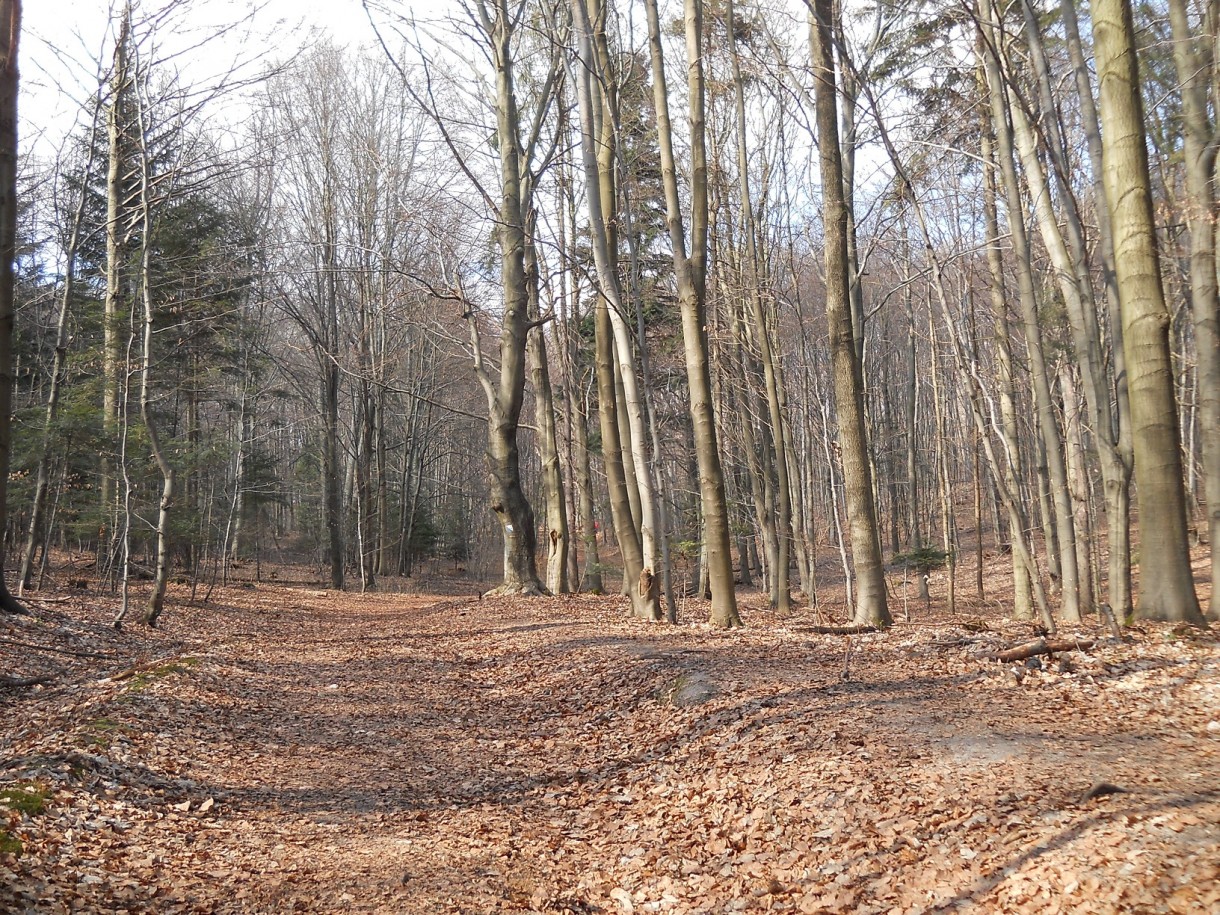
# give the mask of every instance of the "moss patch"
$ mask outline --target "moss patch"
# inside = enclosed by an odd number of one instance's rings
[[[128,682],[128,691],[141,691],[157,680],[176,674],[185,672],[199,664],[199,659],[192,657],[184,657],[132,675]]]
[[[22,842],[5,830],[0,829],[0,855],[10,855],[19,856],[23,853],[24,849]]]
[[[109,747],[115,738],[124,735],[130,735],[136,733],[136,729],[122,722],[110,718],[102,717],[89,722],[83,727],[85,741],[91,745],[104,748]]]
[[[24,788],[11,788],[0,790],[0,805],[28,816],[33,816],[43,813],[46,807],[46,801],[49,793],[46,789],[36,786],[31,786]]]

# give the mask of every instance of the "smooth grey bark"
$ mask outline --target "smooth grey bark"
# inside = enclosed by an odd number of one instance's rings
[[[716,430],[708,351],[705,291],[708,217],[708,191],[704,115],[705,98],[702,53],[702,5],[700,0],[684,0],[692,164],[690,238],[689,254],[679,194],[657,0],[645,0],[659,145],[668,224],[681,318],[695,451],[698,464],[706,568],[712,596],[710,618],[712,625],[727,628],[742,625],[735,596],[728,509]]]
[[[641,566],[637,569],[625,569],[623,588],[630,594],[634,613],[647,618],[660,619],[659,586],[656,570],[655,488],[648,455],[643,410],[633,356],[633,335],[625,321],[626,308],[617,266],[617,252],[612,249],[607,222],[613,219],[617,208],[614,180],[615,154],[609,100],[602,94],[608,90],[594,91],[593,76],[597,68],[593,47],[593,19],[599,18],[600,8],[591,13],[583,0],[571,0],[577,50],[575,77],[580,117],[581,157],[586,183],[586,205],[600,301],[604,302],[614,345],[616,389],[616,416],[625,475],[630,461],[638,496],[638,530]],[[599,314],[598,329],[604,328]]]
[[[1180,442],[1169,336],[1170,317],[1165,301],[1158,256],[1132,13],[1128,0],[1092,0],[1092,27],[1099,84],[1105,191],[1113,230],[1131,411],[1140,525],[1140,584],[1136,616],[1147,619],[1165,619],[1205,625],[1194,588],[1190,560]]]
[[[496,138],[500,161],[500,194],[496,234],[500,253],[500,278],[503,299],[499,374],[495,382],[480,360],[476,368],[487,397],[489,433],[486,452],[491,492],[491,507],[500,523],[504,546],[504,575],[497,593],[546,593],[536,571],[535,515],[522,487],[517,436],[524,396],[527,344],[530,325],[528,314],[529,291],[525,260],[528,228],[526,218],[530,202],[522,193],[533,151],[522,147],[515,83],[513,37],[520,18],[509,11],[507,0],[477,0],[475,7],[489,42],[491,58],[495,71]],[[553,69],[543,89],[543,97],[548,99],[555,80]],[[477,339],[477,329],[472,325],[472,332]]]
[[[159,427],[153,412],[151,389],[155,309],[153,299],[151,274],[152,266],[153,201],[152,196],[151,154],[144,141],[149,133],[146,107],[138,103],[140,169],[141,249],[140,278],[143,325],[140,371],[140,410],[151,453],[162,477],[162,487],[155,530],[156,540],[155,564],[153,585],[141,621],[152,628],[156,626],[163,611],[170,565],[169,536],[169,517],[175,494],[176,473],[161,442]]]
[[[783,417],[776,364],[777,358],[773,350],[769,323],[763,304],[763,266],[758,247],[751,190],[744,92],[734,25],[734,3],[730,0],[726,7],[726,20],[731,58],[736,122],[738,179],[740,194],[742,230],[746,248],[746,265],[745,278],[748,285],[747,299],[750,303],[764,379],[771,440],[769,448],[775,475],[775,496],[774,545],[768,544],[768,562],[771,569],[769,596],[772,607],[783,617],[791,612],[790,568],[791,564],[791,489],[783,440]]]
[[[1022,556],[1023,552],[1032,555],[1032,546],[1027,542],[1028,522],[1019,493],[1020,441],[1016,405],[1016,384],[1008,312],[1008,300],[1001,252],[997,205],[997,193],[990,117],[986,113],[981,117],[980,135],[984,185],[983,207],[990,299],[995,326],[993,340],[995,345],[999,408],[999,429],[1005,460],[991,466],[998,490],[1002,486],[1008,497],[1001,494],[1008,520],[1008,528],[1013,560],[1014,594],[1013,616],[1018,619],[1032,618],[1031,572]]]
[[[1035,292],[1032,254],[1025,223],[1025,215],[1016,168],[1013,135],[1004,98],[1005,89],[997,57],[992,51],[995,47],[995,36],[990,20],[983,17],[982,27],[986,41],[983,57],[996,144],[996,155],[1008,212],[1008,222],[1016,268],[1022,321],[1034,393],[1036,418],[1047,466],[1061,584],[1062,614],[1069,621],[1079,620],[1079,579],[1076,556],[1075,535],[1061,433],[1057,422]]]
[[[887,626],[891,624],[877,524],[863,397],[863,383],[853,332],[849,295],[847,236],[847,215],[838,132],[836,68],[831,37],[836,14],[830,0],[812,0],[810,39],[814,65],[814,90],[825,231],[826,314],[829,330],[837,420],[856,593],[854,620],[857,624]]]
[[[568,574],[569,533],[561,463],[559,453],[555,403],[551,384],[544,325],[538,319],[537,293],[538,283],[538,267],[533,244],[527,246],[527,268],[530,274],[531,322],[536,324],[529,338],[528,351],[532,388],[534,392],[537,435],[537,448],[542,469],[546,527],[546,587],[553,594],[568,594],[571,590]]]
[[[119,312],[124,276],[123,263],[127,255],[127,202],[124,190],[125,180],[131,167],[124,138],[130,129],[128,109],[133,85],[129,70],[131,22],[131,3],[125,1],[121,15],[112,61],[110,102],[107,111],[108,154],[106,188],[106,286],[103,310],[103,400],[102,426],[107,448],[115,440],[118,425],[121,351]],[[102,522],[99,537],[99,556],[112,554],[115,534],[115,493],[114,471],[107,453],[103,452],[100,463],[99,493]]]
[[[1109,210],[1105,204],[1104,173],[1101,134],[1089,65],[1081,41],[1075,0],[1061,0],[1059,4],[1072,71],[1076,86],[1081,128],[1086,141],[1096,207],[1102,280],[1105,291],[1105,316],[1112,343],[1110,373],[1113,402],[1113,423],[1108,434],[1121,465],[1121,477],[1112,476],[1104,481],[1107,510],[1108,545],[1110,553],[1108,589],[1109,603],[1119,618],[1128,618],[1133,611],[1131,565],[1131,482],[1134,462],[1129,397],[1120,302],[1118,293],[1113,234]],[[1116,563],[1115,556],[1127,557],[1125,564]]]
[[[35,477],[34,493],[18,579],[17,590],[18,597],[30,586],[36,552],[41,545],[45,551],[47,498],[50,485],[51,441],[59,411],[61,390],[64,382],[69,340],[69,317],[75,292],[78,256],[87,196],[82,186],[72,216],[67,243],[64,249],[64,276],[57,317],[54,355]],[[91,142],[83,174],[91,174],[97,155],[97,145]],[[96,106],[90,125],[96,125],[98,112]]]
[[[0,531],[4,530],[7,519],[8,476],[11,454],[11,415],[12,411],[14,302],[15,284],[14,266],[16,251],[18,144],[18,54],[22,12],[20,0],[0,0]],[[4,549],[0,542],[0,612],[24,614],[26,610],[9,592],[3,572]]]
[[[1037,78],[1042,115],[1037,132],[1012,79],[1008,78],[1003,97],[1010,110],[1016,148],[1019,154],[1043,242],[1053,266],[1067,314],[1102,476],[1109,523],[1109,574],[1111,606],[1125,616],[1130,607],[1129,462],[1123,458],[1113,409],[1083,222],[1069,180],[1069,165],[1064,150],[1039,21],[1028,0],[1024,0],[1026,35]],[[1079,562],[1089,556],[1088,545],[1078,528],[1076,548],[1081,585],[1079,591],[1079,613],[1090,613],[1093,603],[1090,570]],[[1054,185],[1054,195],[1039,153],[1039,138],[1052,167],[1049,173]],[[1076,521],[1082,520],[1078,502],[1074,501]]]
[[[1216,65],[1209,32],[1220,26],[1220,3],[1208,0],[1201,35],[1192,28],[1184,0],[1169,0],[1175,65],[1181,85],[1184,155],[1188,200],[1186,219],[1190,234],[1190,290],[1197,360],[1198,420],[1202,442],[1204,488],[1209,542],[1211,546],[1211,597],[1208,616],[1220,620],[1220,292],[1217,285],[1216,200],[1217,126],[1211,113]]]

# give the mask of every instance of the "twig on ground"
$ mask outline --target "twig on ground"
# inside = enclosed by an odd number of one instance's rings
[[[84,658],[93,658],[107,660],[114,660],[116,656],[102,653],[81,651],[36,644],[12,639],[0,638],[0,643],[8,644],[32,649]]]

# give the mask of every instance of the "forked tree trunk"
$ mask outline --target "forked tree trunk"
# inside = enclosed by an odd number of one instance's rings
[[[659,600],[659,581],[655,562],[657,550],[655,488],[649,459],[642,400],[635,370],[632,335],[625,320],[625,301],[619,279],[617,255],[607,223],[614,220],[617,202],[614,190],[615,145],[610,100],[603,92],[594,92],[593,76],[597,71],[593,45],[593,21],[601,22],[601,4],[593,3],[593,14],[583,0],[572,0],[572,11],[577,43],[576,84],[580,118],[581,156],[587,188],[586,201],[600,303],[605,303],[605,322],[599,310],[597,329],[612,332],[616,382],[615,413],[628,497],[632,477],[638,494],[638,534],[634,531],[628,549],[631,553],[636,535],[639,539],[640,567],[624,572],[623,590],[630,595],[635,614],[657,620],[662,618]],[[599,373],[605,344],[598,339]],[[601,73],[602,81],[610,80],[610,73]],[[616,534],[620,521],[615,517]]]
[[[1136,616],[1147,619],[1167,619],[1204,625],[1191,572],[1180,444],[1169,337],[1170,318],[1161,281],[1131,9],[1128,0],[1092,0],[1092,24],[1100,93],[1105,192],[1114,235],[1116,267],[1128,377],[1139,509],[1141,571]]]
[[[528,202],[523,193],[524,167],[530,159],[522,151],[514,76],[513,33],[516,21],[504,0],[477,0],[478,13],[487,36],[496,77],[496,135],[500,161],[500,199],[498,203],[497,235],[503,303],[499,352],[500,362],[498,377],[494,382],[480,360],[475,367],[487,395],[489,432],[486,453],[489,472],[491,507],[500,522],[504,547],[504,576],[498,593],[547,593],[537,574],[535,515],[522,487],[517,436],[524,395],[527,344],[530,327],[528,314],[529,282],[525,262]],[[477,328],[471,325],[477,348]]]

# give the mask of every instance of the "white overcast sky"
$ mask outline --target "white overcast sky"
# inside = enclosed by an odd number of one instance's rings
[[[23,147],[50,155],[80,116],[81,106],[95,88],[98,57],[108,60],[112,49],[111,12],[121,0],[33,0],[24,4],[20,58],[21,86],[20,115]],[[248,26],[183,56],[180,62],[189,83],[204,84],[209,76],[226,71],[237,57],[252,61],[261,56],[268,62],[285,59],[311,40],[311,30],[326,33],[340,44],[357,45],[376,41],[360,0],[191,0],[158,30],[161,53],[197,45],[205,35],[242,20],[257,8]],[[431,14],[448,5],[444,0],[416,0],[408,5]],[[166,8],[172,0],[142,0],[145,14]]]

